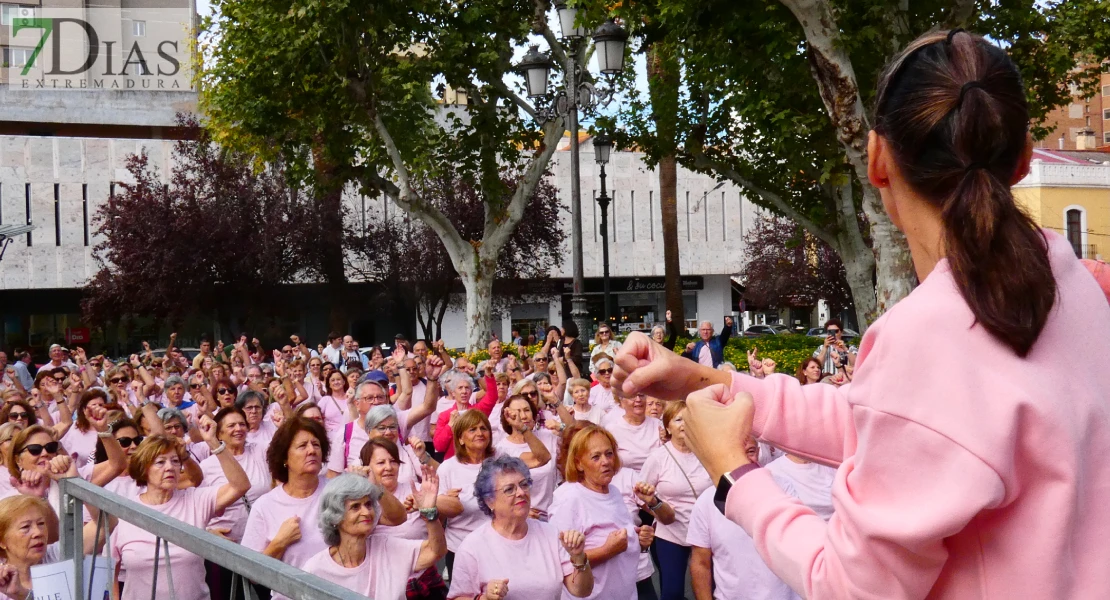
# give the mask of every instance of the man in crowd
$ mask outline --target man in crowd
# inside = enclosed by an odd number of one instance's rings
[[[826,337],[822,345],[812,355],[822,364],[822,375],[836,375],[838,368],[854,366],[857,352],[857,347],[847,345],[843,339],[843,327],[839,319],[829,319],[825,324]]]
[[[43,365],[39,370],[40,372],[44,370],[49,371],[59,367],[63,367],[72,372],[77,367],[74,363],[66,358],[66,349],[58,344],[52,344],[49,348],[50,361]]]
[[[23,387],[28,390],[32,388],[34,381],[34,377],[30,374],[31,356],[29,352],[25,350],[16,350],[14,354],[16,359],[13,365]]]
[[[500,373],[506,372],[506,370],[508,363],[508,358],[504,356],[502,345],[499,339],[494,338],[489,342],[488,347],[491,362],[494,366],[494,371]]]
[[[359,351],[357,342],[351,335],[347,335],[342,338],[343,348],[341,355],[341,371],[346,372],[348,364],[355,362],[361,365],[362,370],[365,371],[369,369],[369,359]]]
[[[322,349],[321,356],[323,360],[331,363],[338,368],[343,365],[342,356],[342,343],[343,339],[341,335],[335,332],[328,333],[328,344]]]
[[[202,338],[199,345],[200,352],[193,358],[192,365],[194,369],[199,369],[203,364],[205,358],[211,356],[211,341],[206,338]]]
[[[723,350],[731,336],[734,322],[730,316],[725,316],[725,327],[719,336],[714,336],[714,327],[710,321],[702,321],[699,326],[699,341],[695,343],[691,342],[687,346],[683,356],[706,366],[717,368],[723,361]]]

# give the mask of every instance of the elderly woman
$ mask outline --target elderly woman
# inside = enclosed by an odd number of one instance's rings
[[[166,378],[162,386],[163,394],[159,401],[164,407],[174,408],[195,418],[198,416],[199,412],[195,402],[185,400],[186,388],[186,384],[183,378],[177,375],[172,375]]]
[[[482,512],[474,492],[473,485],[480,471],[482,462],[494,455],[490,424],[485,414],[476,410],[468,410],[459,414],[452,425],[455,454],[443,462],[438,471],[442,488],[437,505],[441,514],[449,520],[446,535],[448,548],[447,561],[449,570],[454,561],[454,554],[468,535],[488,520],[488,515]],[[452,494],[452,490],[460,490],[456,496]]]
[[[216,435],[221,444],[226,445],[228,454],[241,466],[250,483],[250,488],[240,500],[227,507],[222,514],[214,517],[209,521],[207,528],[221,533],[231,541],[241,542],[251,506],[263,495],[272,489],[272,480],[266,460],[266,449],[247,440],[248,429],[246,415],[239,409],[232,407],[222,409],[215,415]],[[203,476],[202,487],[220,486],[228,482],[218,456],[210,456],[200,463]]]
[[[88,389],[81,394],[77,407],[75,424],[60,440],[62,445],[79,466],[88,462],[95,451],[98,431],[92,426],[91,416],[101,410],[107,401],[107,395],[103,389]]]
[[[263,393],[248,388],[238,394],[234,406],[242,411],[246,415],[248,427],[247,441],[254,443],[262,447],[268,447],[278,428],[268,416],[266,412],[267,400]]]
[[[572,409],[575,420],[584,421],[588,421],[595,424],[599,424],[606,413],[606,409],[602,407],[591,404],[590,399],[590,384],[589,380],[581,378],[572,378],[567,385],[573,401]]]
[[[606,430],[590,424],[573,436],[566,457],[565,484],[556,491],[551,510],[551,524],[562,530],[584,531],[586,554],[593,570],[594,586],[589,598],[624,600],[634,600],[637,593],[637,568],[640,552],[638,532],[632,517],[625,505],[619,490],[611,484],[614,476],[621,470],[621,459],[617,453],[616,442]]]
[[[293,416],[305,418],[316,422],[323,427],[325,422],[323,412],[315,402],[311,401],[307,401],[300,404],[295,410]]]
[[[595,342],[590,351],[592,370],[596,372],[599,367],[594,358],[599,355],[604,355],[610,357],[614,356],[621,346],[620,342],[613,339],[613,333],[612,329],[608,323],[602,323],[599,327],[595,335]]]
[[[601,425],[607,429],[617,441],[617,447],[621,457],[622,464],[637,471],[639,471],[650,452],[663,444],[660,437],[664,430],[662,420],[646,415],[647,395],[640,394],[629,397],[621,397],[621,411],[614,411],[604,417]]]
[[[660,507],[648,504],[648,508],[657,519],[655,549],[660,571],[660,600],[678,600],[684,597],[686,573],[691,551],[686,539],[691,512],[699,495],[714,484],[686,441],[684,425],[685,401],[676,401],[664,411],[663,422],[667,443],[651,452],[640,469],[640,479],[663,501]]]
[[[322,473],[324,461],[329,449],[328,437],[323,426],[316,422],[302,417],[294,417],[286,420],[274,435],[266,452],[266,460],[271,476],[279,485],[257,499],[246,522],[242,545],[300,569],[313,556],[328,547],[317,527],[309,526],[317,520],[323,488],[327,480]],[[391,496],[382,503],[383,511],[382,519],[386,524],[397,525],[405,522],[405,509]],[[275,599],[285,598],[279,594],[273,594]]]
[[[208,446],[200,436],[198,429],[190,427],[188,418],[179,409],[166,407],[158,410],[157,416],[163,425],[163,429],[166,434],[176,437],[186,449],[190,459],[199,465],[204,460],[209,457],[210,453]]]
[[[6,495],[31,494],[41,497],[49,497],[52,506],[57,506],[60,493],[56,481],[61,478],[77,476],[76,466],[71,457],[61,452],[61,445],[55,440],[53,432],[41,425],[33,425],[19,431],[13,438],[11,448],[11,458],[7,465],[13,486],[6,491]]]
[[[215,381],[213,385],[213,397],[217,405],[217,410],[234,406],[236,401],[237,391],[235,386],[230,379],[224,377]]]
[[[412,494],[422,482],[418,476],[411,476],[406,482],[402,482],[403,452],[397,445],[384,437],[373,437],[361,449],[360,458],[365,467],[355,467],[353,471],[367,477],[397,499],[404,500],[409,512],[406,522],[398,526],[382,525],[374,529],[373,536],[384,536],[423,541],[429,539],[429,530],[414,503],[415,499]],[[410,577],[409,600],[442,600],[446,598],[447,588],[437,568],[429,568]],[[434,471],[438,465],[427,464],[427,468]],[[377,407],[372,412],[383,410],[389,407]]]
[[[389,405],[379,405],[371,409],[364,418],[369,437],[358,442],[359,454],[351,459],[345,468],[369,466],[366,444],[370,441],[381,439],[387,440],[398,448],[398,470],[397,477],[398,485],[406,494],[412,483],[419,483],[423,464],[437,469],[440,465],[430,456],[422,440],[411,437],[407,445],[401,442],[395,409]],[[355,448],[355,441],[352,440],[351,446]],[[329,476],[333,467],[329,465]]]
[[[31,496],[20,495],[0,500],[0,600],[24,600],[32,597],[30,568],[36,565],[56,562],[60,554],[57,542],[58,536],[58,517],[44,499]]]
[[[325,429],[329,434],[339,430],[351,419],[346,407],[348,406],[348,382],[344,374],[338,371],[333,371],[326,377],[327,389],[327,394],[320,399],[318,404],[325,417]]]
[[[478,528],[462,543],[455,560],[448,597],[459,600],[481,597],[491,600],[558,600],[565,592],[571,596],[581,598],[590,596],[594,586],[594,577],[585,550],[585,538],[579,530],[560,531],[553,525],[530,519],[532,481],[529,469],[521,459],[508,456],[500,456],[484,461],[475,483],[475,492],[481,509],[492,520]]]
[[[535,407],[524,395],[514,395],[509,398],[500,416],[500,426],[506,434],[504,438],[495,444],[495,449],[500,453],[521,459],[531,471],[530,479],[535,485],[534,489],[536,500],[534,507],[533,518],[546,520],[553,493],[557,483],[553,458],[557,451],[560,438],[545,428],[536,429],[537,412]]]
[[[496,379],[491,372],[486,375],[484,393],[477,405],[471,406],[470,401],[474,386],[473,380],[463,371],[456,369],[450,369],[441,376],[441,385],[449,397],[454,401],[454,405],[440,413],[436,426],[433,441],[436,450],[444,453],[444,458],[452,458],[458,445],[457,439],[453,438],[454,423],[459,414],[471,409],[481,412],[487,419],[488,429],[488,417],[499,399]],[[450,533],[448,538],[450,546]]]
[[[198,528],[204,528],[211,518],[241,498],[250,489],[250,482],[242,468],[227,451],[226,444],[218,443],[215,423],[210,417],[202,416],[197,428],[222,466],[227,483],[217,487],[178,489],[182,468],[188,456],[179,439],[166,435],[156,435],[145,439],[131,458],[128,472],[136,484],[146,489],[138,495],[137,501],[173,518]],[[112,533],[110,545],[118,570],[125,569],[128,577],[121,598],[127,600],[149,597],[156,578],[158,593],[171,594],[181,600],[204,600],[210,596],[206,583],[203,559],[174,545],[169,546],[168,557],[163,549],[161,560],[167,560],[171,566],[169,572],[156,577],[155,573],[165,567],[154,564],[156,536],[136,525],[121,520]]]
[[[379,501],[385,496],[382,487],[356,475],[346,474],[331,480],[323,490],[318,517],[319,530],[328,547],[309,559],[303,567],[305,571],[376,600],[405,600],[410,576],[433,567],[446,551],[443,529],[435,507],[439,482],[435,471],[425,468],[423,482],[414,495],[414,501],[427,532],[427,539],[421,541],[389,536],[372,536],[382,511]]]
[[[616,406],[611,385],[611,377],[614,367],[612,357],[606,354],[597,354],[591,359],[597,384],[590,389],[590,404],[598,406],[608,411]]]
[[[678,329],[673,323],[671,310],[667,310],[665,315],[666,321],[666,326],[656,325],[651,329],[651,336],[652,340],[668,349],[673,351],[678,335]]]

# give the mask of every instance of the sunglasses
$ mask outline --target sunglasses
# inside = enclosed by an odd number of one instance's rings
[[[828,329],[827,332],[830,335],[835,335],[841,332],[840,331],[839,329]]]
[[[607,335],[611,334],[611,332],[607,330],[604,330],[597,332],[601,335]]]
[[[33,456],[40,456],[44,451],[47,453],[52,455],[57,454],[60,446],[58,442],[54,441],[55,442],[50,442],[44,445],[40,444],[33,444],[25,446],[21,451],[29,452]]]
[[[29,413],[24,411],[16,412],[9,412],[8,420],[11,421],[22,420],[26,421],[29,420]]]
[[[116,378],[112,378],[108,381],[113,384],[125,383],[129,381],[125,378],[117,377]]]
[[[611,374],[613,371],[612,367],[608,369],[598,369],[597,372],[599,374]]]
[[[127,448],[133,444],[137,446],[141,444],[145,438],[142,435],[134,437],[121,437],[116,439],[122,448]]]
[[[197,384],[193,383],[195,384],[190,384],[190,389],[198,389],[202,387],[202,385],[201,384]]]
[[[60,383],[65,381],[66,378],[63,376],[61,377],[53,377],[53,378],[55,381]]]
[[[217,393],[220,394],[232,394],[234,390],[227,388],[222,388],[222,387],[217,389]]]
[[[538,391],[530,391],[524,392],[521,394],[527,398],[536,398],[540,397]]]

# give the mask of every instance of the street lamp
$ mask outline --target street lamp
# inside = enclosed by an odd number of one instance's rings
[[[610,201],[606,191],[605,182],[606,177],[605,166],[609,161],[612,145],[611,139],[606,134],[599,134],[593,140],[596,164],[600,166],[600,180],[601,184],[600,193],[596,200],[601,210],[601,220],[600,231],[603,247],[603,284],[605,321],[612,321],[609,266],[607,211]]]
[[[553,64],[549,57],[533,46],[518,65],[518,69],[524,77],[528,96],[533,98],[546,97],[549,101],[544,108],[535,109],[536,119],[543,122],[560,117],[565,118],[570,135],[571,163],[571,203],[573,284],[571,318],[578,326],[580,335],[587,335],[590,330],[586,298],[584,294],[584,279],[579,144],[579,106],[589,110],[608,97],[601,97],[576,60],[582,43],[588,43],[587,29],[577,25],[578,11],[564,0],[555,0],[554,5],[558,15],[562,36],[560,45],[567,62],[561,66],[564,78],[564,88],[552,95],[547,92],[548,78]],[[623,70],[624,53],[628,35],[618,24],[610,20],[598,27],[592,36],[596,47],[600,71],[607,76],[615,76]],[[608,317],[608,301],[605,310]]]

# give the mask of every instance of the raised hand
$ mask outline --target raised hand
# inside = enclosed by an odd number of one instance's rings
[[[561,429],[561,421],[553,418],[546,418],[544,422],[544,426],[549,430],[553,432],[558,433]]]
[[[0,592],[10,598],[24,598],[30,596],[31,590],[23,585],[18,569],[10,564],[2,564],[0,567]],[[26,583],[30,586],[30,581]]]
[[[636,528],[639,544],[641,548],[646,548],[650,547],[654,540],[655,532],[653,525],[644,525]]]
[[[686,345],[685,350],[688,354],[689,353],[693,352],[696,346],[697,345],[693,342],[688,342]]]
[[[444,370],[445,366],[443,360],[437,355],[430,354],[427,358],[425,364],[425,377],[430,381],[437,380]]]
[[[495,579],[489,581],[482,595],[486,600],[504,600],[508,594],[508,579]]]
[[[654,486],[645,482],[635,482],[633,490],[638,499],[645,505],[649,506],[655,504],[658,500],[656,496],[656,490]]]
[[[52,377],[45,377],[42,381],[42,389],[45,391],[47,396],[54,397],[58,396],[61,392],[62,389],[60,384]]]
[[[50,478],[57,480],[68,476],[68,473],[73,465],[73,458],[67,454],[60,454],[51,459],[49,465],[49,474]]]
[[[47,496],[51,479],[45,476],[40,472],[32,469],[22,470],[19,478],[14,477],[10,477],[9,482],[11,486],[21,494],[35,497],[44,498]]]
[[[716,378],[728,378],[728,373],[719,372],[682,357],[653,342],[643,332],[632,332],[617,353],[612,381],[628,398],[639,393],[663,399],[682,399],[693,390],[714,382]]]
[[[107,431],[107,418],[108,410],[101,406],[91,406],[89,409],[88,419],[90,424],[95,431],[100,432]]]
[[[628,542],[627,530],[621,528],[613,531],[609,534],[604,543],[604,545],[612,549],[618,554],[627,550]]]
[[[397,347],[391,354],[390,358],[392,362],[398,366],[403,365],[406,358],[407,354],[403,347]]]
[[[419,490],[413,482],[413,497],[417,507],[421,509],[435,508],[437,499],[439,492],[439,478],[436,470],[427,465],[423,465],[422,470],[422,479]]]
[[[576,530],[568,530],[559,532],[560,542],[573,560],[577,557],[584,556],[585,552],[584,543],[585,545],[585,538],[583,534]]]
[[[672,321],[672,312],[671,310],[667,310],[665,314],[665,318],[667,323],[671,323]]]
[[[762,362],[757,357],[757,348],[754,347],[747,352],[747,356],[749,367],[752,371],[759,372],[762,368]]]
[[[198,431],[203,439],[211,446],[214,445],[218,446],[219,442],[217,435],[217,426],[215,422],[212,418],[205,414],[201,416],[199,422],[196,426]]]
[[[129,362],[133,368],[138,369],[141,365],[138,354],[132,354],[129,358]]]
[[[749,463],[744,442],[750,435],[754,413],[754,401],[751,395],[743,392],[733,395],[727,385],[718,384],[691,393],[687,399],[687,409],[684,415],[684,427],[686,440],[710,475],[712,481],[718,480],[723,474]]]
[[[417,436],[410,436],[407,441],[416,456],[421,459],[426,455],[426,443]]]
[[[776,367],[776,363],[773,359],[769,358],[764,358],[761,364],[762,370],[765,375],[774,374]]]
[[[731,329],[733,325],[733,320],[731,316],[726,316],[724,320],[725,326]]]

